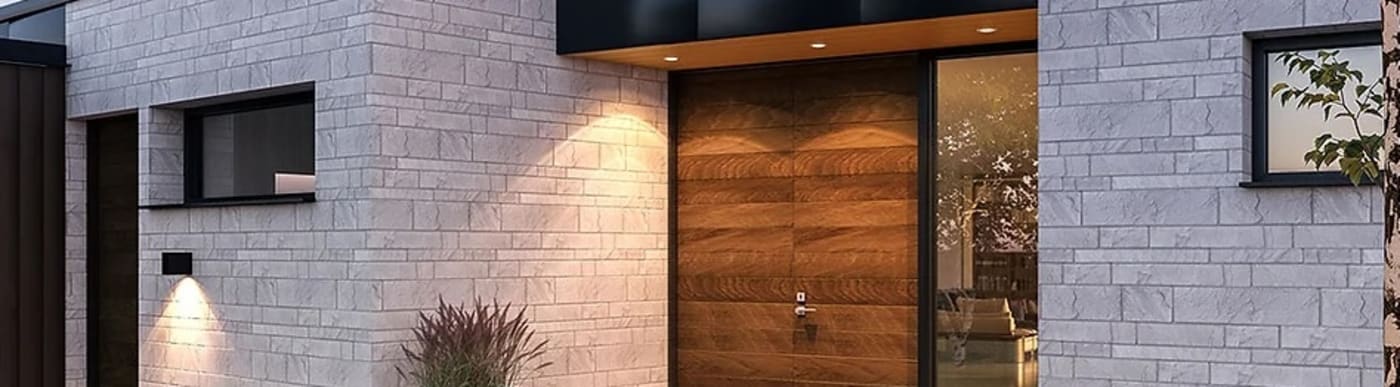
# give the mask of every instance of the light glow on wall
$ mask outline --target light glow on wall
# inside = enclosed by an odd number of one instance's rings
[[[166,301],[165,307],[156,326],[166,328],[169,332],[168,342],[173,344],[206,346],[212,344],[205,332],[212,327],[216,319],[204,290],[193,277],[184,277],[177,282]]]
[[[601,117],[572,133],[568,141],[574,142],[597,143],[601,148],[596,165],[606,170],[621,170],[648,173],[666,173],[666,149],[667,139],[666,134],[636,115],[624,113],[614,113]],[[628,189],[613,192],[608,196],[649,197],[649,185],[634,181],[622,185],[633,185]],[[586,172],[593,176],[579,176],[586,179],[617,180],[618,176],[602,171]]]
[[[176,282],[165,299],[161,314],[157,317],[143,344],[143,353],[155,353],[155,359],[142,359],[142,364],[163,364],[172,368],[196,371],[211,371],[218,367],[220,354],[226,348],[218,319],[204,288],[193,277],[183,277]]]

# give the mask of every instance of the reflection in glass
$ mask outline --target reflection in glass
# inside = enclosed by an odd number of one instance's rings
[[[301,104],[203,117],[203,193],[205,197],[214,198],[261,196],[280,194],[308,193],[314,191],[314,112],[311,103]]]
[[[1352,139],[1357,138],[1357,131],[1348,119],[1326,119],[1322,105],[1299,108],[1292,102],[1285,106],[1281,102],[1280,96],[1262,96],[1268,99],[1268,172],[1311,172],[1320,170],[1304,161],[1304,154],[1314,149],[1314,140],[1323,133],[1330,133],[1340,138]],[[1338,51],[1337,60],[1350,62],[1351,68],[1364,74],[1364,81],[1358,84],[1370,85],[1382,74],[1381,66],[1380,47],[1376,45],[1345,48],[1297,51],[1308,56],[1315,56],[1318,51]],[[1281,52],[1266,55],[1269,63],[1267,84],[1271,86],[1280,82],[1299,87],[1311,85],[1307,72],[1289,72],[1286,64],[1278,61]],[[1383,124],[1378,117],[1363,115],[1359,122],[1361,134],[1379,134]],[[1352,82],[1342,89],[1342,96],[1349,101],[1356,98],[1355,86],[1359,83]],[[1319,169],[1323,171],[1339,171],[1339,167],[1335,163]]]
[[[1038,132],[1036,55],[1030,53],[938,61],[936,85],[937,154],[934,168],[937,199],[937,351],[937,385],[967,387],[1008,387],[1036,385],[1038,322],[1037,287],[1037,152]]]
[[[15,40],[32,41],[56,44],[65,44],[65,8],[61,6],[10,20],[6,28],[0,28],[4,33],[1,37]]]

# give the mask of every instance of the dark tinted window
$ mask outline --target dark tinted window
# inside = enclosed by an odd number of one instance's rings
[[[15,19],[9,22],[8,30],[5,35],[11,39],[43,42],[47,43],[64,44],[65,40],[64,24],[65,20],[65,11],[63,7],[57,7]]]
[[[309,94],[192,111],[189,118],[194,133],[200,137],[190,142],[199,148],[198,178],[191,184],[197,184],[196,198],[214,199],[313,193],[315,183],[314,152],[314,109]]]

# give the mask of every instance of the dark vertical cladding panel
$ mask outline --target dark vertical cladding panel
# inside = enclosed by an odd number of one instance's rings
[[[64,274],[64,121],[64,72],[62,68],[0,63],[0,386],[59,386],[63,384]]]
[[[860,21],[860,0],[704,0],[699,3],[698,12],[698,36],[700,40],[835,27],[856,24]]]
[[[42,205],[43,217],[43,250],[42,277],[44,344],[42,348],[43,370],[46,385],[59,385],[64,374],[65,287],[65,241],[66,231],[65,200],[65,125],[66,105],[65,70],[53,67],[44,69],[43,126],[43,201]]]
[[[19,222],[18,211],[19,206],[18,191],[19,107],[18,66],[0,64],[0,385],[19,386],[19,379],[19,289],[16,276],[19,270],[18,237]]]
[[[626,47],[690,41],[696,39],[696,24],[697,0],[558,0],[557,11],[559,15],[557,49],[561,53],[572,53]]]
[[[31,349],[19,356],[20,386],[42,386],[42,357],[37,355],[37,350],[42,348],[42,264],[41,234],[43,219],[39,206],[42,202],[42,152],[38,146],[42,142],[43,116],[43,69],[35,67],[20,67],[19,72],[19,133],[18,176],[19,204],[18,255],[20,263],[17,275],[19,307],[18,312],[20,336],[18,347]]]

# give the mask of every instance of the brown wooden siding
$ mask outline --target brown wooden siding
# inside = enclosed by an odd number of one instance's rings
[[[58,386],[64,383],[64,236],[65,232],[64,201],[64,130],[65,104],[64,72],[62,68],[29,66],[0,62],[0,386]]]

